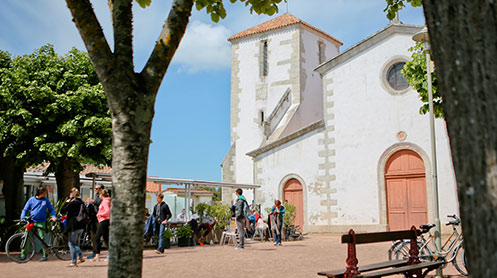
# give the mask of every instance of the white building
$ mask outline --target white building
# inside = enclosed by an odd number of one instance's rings
[[[356,231],[375,231],[400,229],[433,221],[433,193],[431,181],[430,137],[428,116],[419,114],[420,99],[399,74],[403,64],[410,59],[409,47],[413,46],[412,35],[421,30],[421,26],[406,25],[393,23],[343,52],[338,52],[342,42],[288,13],[235,35],[229,39],[232,44],[231,106],[231,146],[223,162],[223,182],[253,183],[263,186],[256,191],[256,200],[263,208],[271,206],[275,199],[286,200],[297,207],[296,224],[303,225],[305,231],[344,232],[353,227]],[[455,178],[452,165],[448,138],[444,121],[436,119],[436,129],[440,202],[440,216],[458,213]],[[233,190],[223,189],[223,202],[230,203],[233,199]]]

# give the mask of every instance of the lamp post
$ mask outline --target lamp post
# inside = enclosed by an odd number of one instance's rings
[[[440,256],[441,246],[441,226],[439,212],[439,206],[437,172],[436,147],[435,136],[434,116],[433,105],[433,99],[431,71],[431,66],[430,47],[428,31],[426,27],[423,30],[415,34],[412,39],[417,42],[422,42],[424,45],[424,50],[426,57],[427,79],[428,84],[429,106],[430,132],[432,160],[432,181],[434,201],[434,221],[436,226],[435,229],[435,252],[437,257]],[[442,269],[438,268],[436,271],[436,277],[443,277]]]

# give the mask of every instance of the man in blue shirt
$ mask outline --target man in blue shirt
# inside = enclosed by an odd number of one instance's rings
[[[29,211],[35,226],[42,229],[37,229],[39,237],[43,239],[45,238],[45,230],[46,226],[47,208],[48,208],[52,217],[51,219],[54,223],[56,220],[56,214],[54,208],[49,200],[46,196],[47,194],[47,189],[41,185],[37,188],[35,196],[30,198],[27,202],[21,214],[21,221],[23,221]],[[47,254],[43,245],[42,248],[42,257],[39,261],[47,261]],[[26,254],[25,250],[21,250],[21,258],[25,258]]]

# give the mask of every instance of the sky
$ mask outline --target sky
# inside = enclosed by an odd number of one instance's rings
[[[343,51],[386,26],[389,22],[383,10],[386,6],[386,0],[288,0],[288,5],[280,4],[279,13],[271,17],[249,13],[249,9],[239,2],[234,4],[224,0],[228,16],[218,23],[212,22],[206,12],[194,9],[186,33],[161,85],[156,101],[148,166],[148,176],[221,181],[221,164],[230,146],[230,88],[231,44],[226,40],[232,35],[288,12],[293,15],[339,39],[345,44],[341,47]],[[3,0],[0,12],[0,49],[15,55],[29,54],[47,43],[53,44],[59,55],[65,54],[73,47],[86,51],[64,0]],[[152,5],[142,10],[134,1],[134,55],[136,72],[141,71],[158,37],[171,6],[172,0],[152,0]],[[110,12],[106,0],[93,0],[94,9],[112,49],[112,28]],[[422,8],[407,7],[400,11],[399,18],[405,24],[424,25]]]

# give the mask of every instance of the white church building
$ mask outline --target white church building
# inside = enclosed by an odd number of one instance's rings
[[[252,183],[262,186],[255,193],[255,203],[264,208],[272,206],[276,198],[297,206],[296,224],[301,225],[306,232],[345,232],[352,228],[358,231],[379,231],[403,229],[415,225],[433,222],[434,207],[429,122],[428,116],[418,114],[421,103],[417,94],[407,83],[400,73],[404,63],[410,59],[409,48],[414,45],[412,36],[423,28],[394,22],[341,53],[341,42],[336,38],[289,14],[285,14],[232,36],[229,40],[232,44],[230,135],[231,146],[222,164],[223,182]],[[440,214],[443,223],[447,214],[458,214],[457,189],[444,119],[436,119],[438,181]],[[235,199],[233,190],[223,188],[223,202],[230,203]],[[249,200],[254,197],[251,191],[245,193]]]

